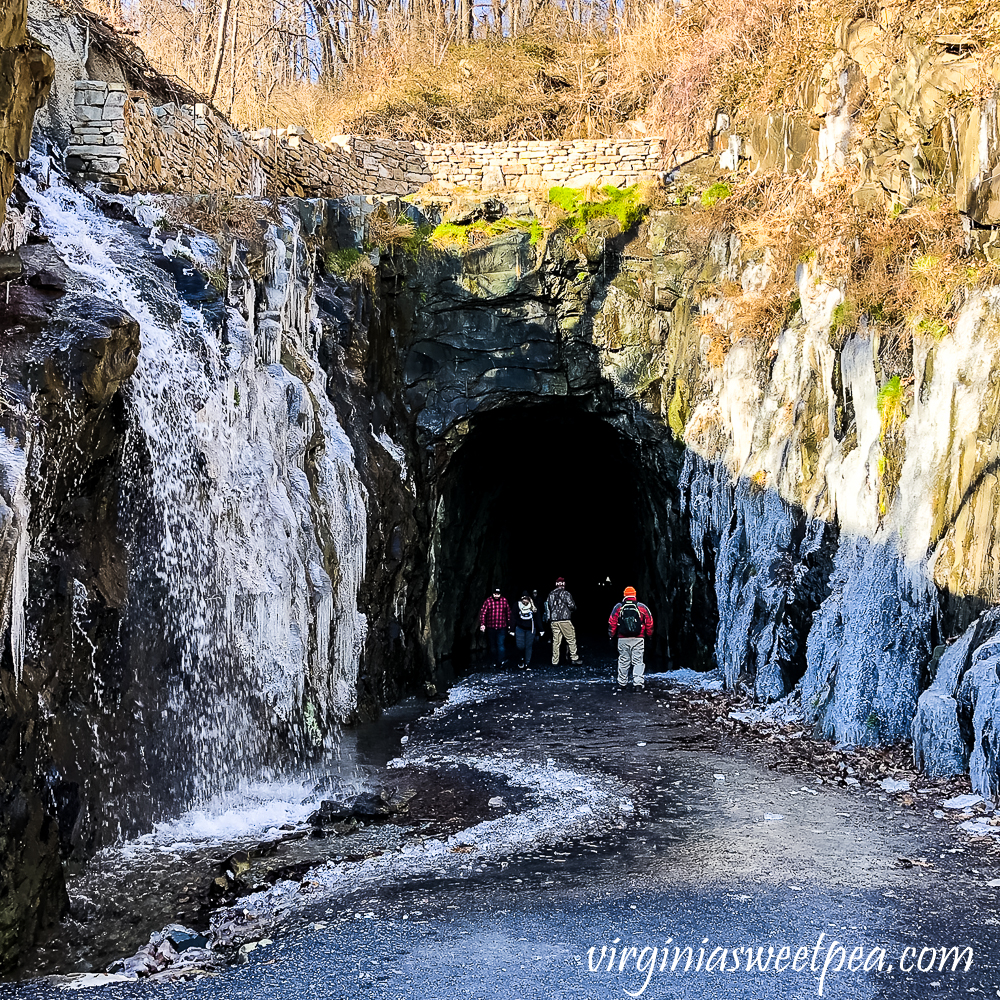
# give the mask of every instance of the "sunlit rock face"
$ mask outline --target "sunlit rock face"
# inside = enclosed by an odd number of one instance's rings
[[[638,399],[682,440],[689,454],[683,485],[686,520],[700,562],[714,580],[718,621],[715,655],[731,686],[743,682],[762,700],[778,699],[799,683],[804,710],[821,734],[854,744],[907,738],[920,694],[929,684],[933,649],[999,598],[995,479],[999,299],[995,290],[967,294],[948,338],[916,337],[909,358],[915,392],[904,410],[886,410],[885,387],[890,381],[883,344],[864,324],[834,339],[829,328],[843,294],[809,263],[799,265],[797,301],[783,326],[765,337],[743,337],[720,352],[707,331],[725,327],[730,304],[711,290],[725,280],[744,289],[767,278],[766,262],[742,260],[738,242],[716,240],[700,255],[684,248],[674,214],[664,213],[649,220],[645,249],[652,259],[632,262],[603,298],[594,325],[596,343],[603,343],[601,364],[613,379],[621,367],[645,373]]]
[[[6,203],[14,183],[14,165],[28,158],[35,111],[43,104],[53,78],[54,65],[50,56],[26,34],[26,9],[24,0],[10,0],[0,11],[0,227],[4,223]]]

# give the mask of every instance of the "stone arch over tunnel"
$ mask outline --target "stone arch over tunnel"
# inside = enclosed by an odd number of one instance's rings
[[[560,575],[565,577],[579,608],[573,618],[585,652],[612,655],[606,632],[607,616],[627,584],[635,586],[656,617],[656,634],[647,647],[647,659],[654,668],[710,666],[717,618],[711,582],[694,558],[680,512],[678,482],[683,452],[656,424],[617,412],[598,413],[585,399],[570,397],[520,398],[473,415],[441,476],[434,519],[427,627],[434,674],[445,681],[479,666],[483,644],[478,632],[478,612],[483,600],[496,584],[512,603],[523,591],[537,589],[542,600]],[[548,653],[547,645],[534,659],[540,665]]]

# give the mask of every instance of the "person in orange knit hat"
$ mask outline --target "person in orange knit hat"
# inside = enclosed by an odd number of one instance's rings
[[[619,690],[627,689],[630,666],[632,674],[632,685],[635,690],[642,690],[644,686],[644,639],[653,633],[653,618],[647,606],[637,601],[637,593],[634,587],[625,587],[623,594],[623,600],[615,606],[608,620],[609,638],[617,638],[619,655],[617,680]]]

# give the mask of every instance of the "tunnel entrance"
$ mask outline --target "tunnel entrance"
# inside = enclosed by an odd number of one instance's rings
[[[665,444],[644,442],[589,411],[577,400],[562,398],[510,405],[474,417],[442,480],[437,512],[431,619],[436,667],[443,677],[460,675],[480,666],[483,645],[478,630],[478,609],[496,585],[512,605],[524,590],[537,590],[542,601],[562,575],[579,608],[572,617],[586,654],[588,645],[608,655],[606,620],[625,586],[634,585],[655,613],[658,637],[670,633],[676,581],[667,579],[676,560],[669,524],[676,523],[676,490],[662,470]],[[648,643],[647,659],[663,663],[670,642]]]

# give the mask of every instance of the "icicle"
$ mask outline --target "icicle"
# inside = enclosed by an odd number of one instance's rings
[[[237,307],[227,310],[225,343],[203,316],[178,298],[173,282],[136,245],[123,253],[121,227],[95,212],[80,193],[55,186],[42,194],[27,178],[25,186],[52,244],[80,277],[139,321],[142,347],[136,372],[124,388],[128,417],[124,493],[138,504],[130,547],[129,609],[145,629],[152,614],[174,668],[165,678],[170,743],[184,747],[186,773],[196,775],[196,796],[203,799],[223,785],[267,773],[278,735],[316,731],[315,712],[327,726],[355,708],[357,676],[368,622],[356,606],[366,558],[366,501],[349,442],[326,395],[324,372],[314,356],[313,301],[295,273],[302,250],[296,223],[267,233],[266,308],[252,330]],[[313,372],[308,383],[278,364],[283,339],[300,352]],[[173,250],[211,261],[214,249],[204,241]],[[142,549],[138,540],[153,536],[152,551]],[[148,593],[157,603],[152,609],[141,604]],[[312,447],[318,433],[325,447]]]
[[[0,431],[0,489],[7,499],[8,521],[16,535],[11,581],[10,604],[4,611],[4,618],[10,627],[10,645],[16,682],[22,681],[25,649],[25,608],[28,590],[28,562],[30,545],[29,530],[30,506],[25,494],[27,457],[26,451]]]

